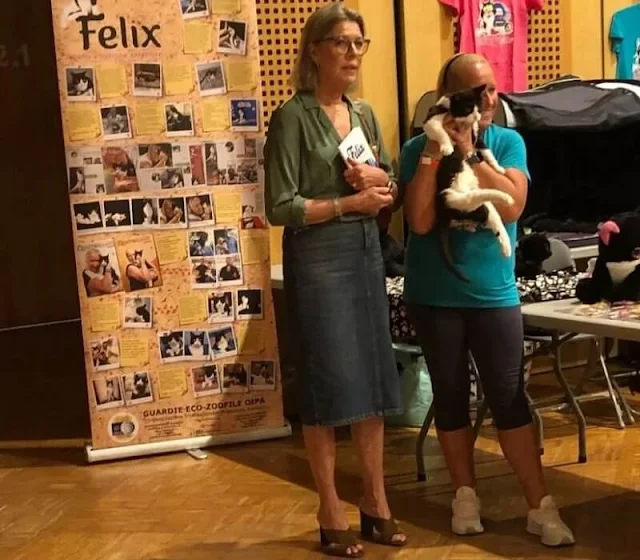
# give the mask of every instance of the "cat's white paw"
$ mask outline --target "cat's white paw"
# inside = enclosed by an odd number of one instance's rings
[[[495,171],[503,175],[506,174],[506,169],[500,166],[496,166]]]
[[[440,151],[442,155],[447,156],[451,155],[454,151],[454,149],[453,145],[449,144],[444,144],[440,146]]]
[[[501,238],[500,241],[501,250],[504,257],[507,258],[511,257],[512,252],[511,245],[508,238],[507,239]]]
[[[500,198],[502,203],[506,205],[511,206],[515,204],[515,202],[514,198],[510,195],[506,193],[500,193]]]

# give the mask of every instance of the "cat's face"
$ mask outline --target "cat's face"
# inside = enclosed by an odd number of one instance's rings
[[[87,92],[90,88],[90,81],[88,77],[83,73],[81,74],[73,74],[72,79],[72,85],[77,95],[78,94],[83,94]]]
[[[192,340],[191,345],[197,347],[202,347],[204,344],[204,334],[197,334],[192,335]]]
[[[481,110],[483,102],[483,95],[486,88],[482,85],[475,88],[464,90],[451,95],[449,99],[450,101],[449,113],[455,118],[463,118],[468,117]]]

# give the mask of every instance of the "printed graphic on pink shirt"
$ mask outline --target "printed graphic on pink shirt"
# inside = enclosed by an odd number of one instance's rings
[[[497,2],[493,0],[479,0],[479,13],[477,25],[475,33],[477,45],[482,46],[503,45],[513,43],[514,39],[514,32],[513,17],[508,5],[502,2]]]

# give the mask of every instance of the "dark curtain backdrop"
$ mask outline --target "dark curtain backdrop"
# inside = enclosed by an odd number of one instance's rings
[[[44,439],[88,436],[89,432],[88,411],[80,324],[76,323],[5,330],[11,328],[78,318],[79,312],[58,92],[55,53],[49,0],[0,0],[0,356],[0,439]]]
[[[79,313],[65,166],[65,160],[59,103],[55,56],[49,0],[1,0],[0,5],[0,118],[1,149],[0,214],[0,328],[77,318]]]

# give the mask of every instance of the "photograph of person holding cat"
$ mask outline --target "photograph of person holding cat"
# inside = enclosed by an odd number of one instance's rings
[[[103,255],[98,248],[91,248],[85,252],[85,267],[82,273],[82,276],[86,291],[88,297],[93,297],[111,294],[122,290],[122,286],[118,269],[117,262],[114,257],[114,252],[109,252]]]
[[[456,492],[453,502],[452,530],[461,536],[483,532],[473,461],[474,435],[469,416],[470,378],[468,364],[468,350],[473,354],[494,420],[503,452],[521,482],[529,508],[526,530],[540,537],[543,544],[553,546],[574,544],[573,534],[560,517],[554,501],[547,491],[528,404],[524,393],[523,362],[523,330],[519,296],[515,280],[513,250],[516,239],[516,224],[525,206],[529,179],[525,143],[516,131],[492,124],[499,101],[494,70],[481,55],[463,53],[455,56],[442,66],[437,85],[437,97],[451,111],[442,118],[442,126],[455,148],[453,154],[443,157],[440,145],[423,134],[408,141],[403,147],[400,164],[400,183],[405,186],[404,209],[410,230],[407,249],[404,297],[430,372],[436,409],[435,420],[438,436]],[[466,280],[457,276],[445,262],[438,213],[445,208],[436,201],[445,187],[453,193],[446,201],[460,210],[473,211],[473,203],[463,208],[479,191],[490,189],[502,193],[503,203],[495,202],[495,209],[506,229],[511,247],[510,256],[504,255],[495,233],[486,227],[468,228],[463,225],[446,229],[450,253]],[[479,88],[479,135],[502,169],[497,169],[478,151],[472,131],[472,119],[453,119],[453,93]],[[449,185],[440,185],[439,166],[452,164],[457,162],[460,172]],[[478,186],[475,190],[456,191],[456,181]]]
[[[133,247],[126,250],[126,256],[128,263],[126,266],[126,276],[130,289],[127,291],[133,291],[151,288],[160,285],[159,280],[160,276],[156,266],[155,266],[145,258],[143,247]],[[154,255],[153,261],[157,260]]]

